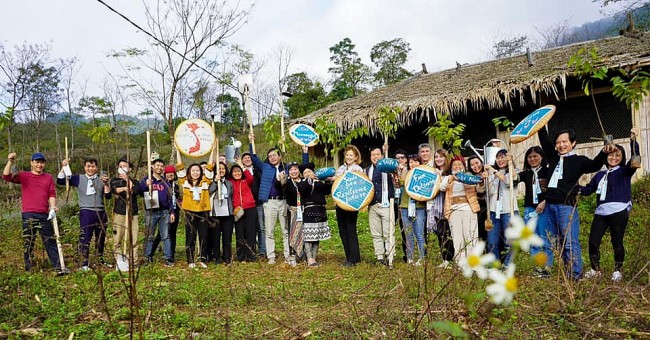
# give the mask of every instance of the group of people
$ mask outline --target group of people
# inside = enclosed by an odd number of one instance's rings
[[[144,263],[151,263],[161,242],[165,266],[174,266],[178,223],[184,218],[186,260],[189,268],[206,268],[210,262],[229,264],[233,261],[250,262],[264,256],[271,265],[276,264],[275,229],[279,223],[283,240],[283,258],[288,265],[295,266],[302,259],[308,267],[319,267],[317,256],[320,242],[331,238],[326,209],[326,196],[331,193],[333,180],[349,171],[364,173],[372,182],[375,191],[368,207],[368,218],[376,262],[390,268],[394,267],[396,226],[400,227],[404,263],[420,266],[427,256],[429,234],[437,234],[442,268],[461,264],[481,239],[487,243],[486,249],[504,264],[512,261],[510,247],[505,237],[510,219],[520,213],[512,194],[517,183],[524,182],[525,190],[523,218],[527,221],[536,219],[536,232],[544,241],[543,246],[532,248],[532,254],[543,253],[547,262],[535,269],[535,276],[547,277],[553,262],[553,247],[560,253],[572,278],[579,279],[584,275],[579,234],[580,219],[576,206],[577,196],[596,193],[598,203],[589,239],[590,270],[584,273],[585,278],[601,275],[599,246],[605,232],[610,229],[615,256],[614,281],[621,281],[624,256],[623,238],[631,206],[631,178],[636,169],[626,162],[625,151],[620,145],[608,145],[593,159],[575,154],[576,134],[571,130],[562,130],[551,141],[545,128],[538,132],[541,146],[530,147],[525,154],[523,170],[515,172],[511,156],[505,148],[497,151],[494,164],[485,164],[478,154],[466,159],[458,155],[451,157],[445,149],[434,150],[429,144],[420,144],[415,155],[401,149],[392,153],[399,164],[395,172],[385,172],[377,164],[388,152],[388,145],[370,148],[370,165],[362,169],[360,150],[351,144],[344,149],[344,161],[333,176],[321,181],[315,174],[315,165],[309,161],[308,147],[303,147],[302,162],[285,163],[278,148],[269,149],[263,162],[253,151],[254,135],[250,134],[251,149],[228,165],[223,155],[216,163],[212,153],[208,162],[185,165],[177,149],[177,165],[167,165],[158,157],[151,161],[150,174],[138,181],[133,176],[133,166],[126,157],[118,160],[115,178],[99,172],[97,159],[85,158],[83,174],[72,174],[66,159],[62,163],[55,183],[78,188],[80,226],[79,249],[81,271],[90,269],[89,252],[93,236],[99,264],[110,267],[112,261],[105,257],[105,238],[109,220],[104,201],[114,199],[112,215],[113,251],[116,257],[126,256],[138,264],[138,197],[142,197],[145,217]],[[60,274],[69,273],[59,257],[52,222],[56,214],[56,192],[53,177],[45,172],[45,155],[36,152],[31,159],[31,170],[12,174],[16,153],[10,153],[3,174],[5,181],[22,184],[22,213],[26,271],[32,267],[34,241],[39,230],[52,266]],[[358,212],[336,207],[336,220],[345,255],[344,267],[352,267],[361,261],[357,227]],[[404,188],[408,172],[422,164],[433,168],[440,176],[439,193],[429,201],[419,201],[410,197]],[[586,187],[577,185],[581,175],[599,171],[605,165],[606,169],[598,172]],[[462,172],[480,177],[477,184],[466,184],[458,178]],[[638,145],[633,132],[630,146],[638,155]],[[235,254],[232,249],[233,231],[235,236]]]

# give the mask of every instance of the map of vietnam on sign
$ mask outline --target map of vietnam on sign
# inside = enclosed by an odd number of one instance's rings
[[[215,136],[211,126],[205,121],[198,119],[190,119],[180,123],[176,129],[174,137],[177,148],[183,155],[191,157],[202,157],[210,153],[214,144]]]
[[[335,180],[332,190],[332,197],[336,204],[342,209],[350,211],[358,211],[367,206],[374,195],[374,188],[372,183],[365,174],[357,172],[346,172],[345,174]]]
[[[289,134],[292,140],[296,143],[301,146],[305,146],[310,147],[315,146],[318,142],[319,137],[315,130],[311,127],[307,125],[303,124],[295,124],[290,127]]]

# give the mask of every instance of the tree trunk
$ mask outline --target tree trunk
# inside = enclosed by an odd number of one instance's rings
[[[170,138],[170,146],[171,150],[170,155],[170,161],[173,165],[175,160],[174,138],[175,126],[174,128],[173,110],[174,98],[178,82],[178,80],[174,80],[171,85],[169,101],[168,114],[167,120],[168,126],[168,130]]]

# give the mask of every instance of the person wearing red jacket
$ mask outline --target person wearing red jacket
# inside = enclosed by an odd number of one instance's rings
[[[254,183],[254,179],[253,175],[249,170],[243,171],[241,164],[236,164],[231,167],[229,174],[229,179],[233,185],[233,203],[235,219],[236,249],[236,255],[239,262],[250,262],[256,260],[256,234],[257,212],[255,199],[252,192],[252,187]],[[242,216],[240,210],[244,210]]]

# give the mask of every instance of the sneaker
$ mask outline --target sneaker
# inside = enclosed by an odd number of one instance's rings
[[[387,265],[387,261],[386,260],[382,258],[378,258],[376,261],[376,264],[382,266]]]
[[[204,262],[199,262],[200,267],[203,268],[208,268],[207,264]]]
[[[286,261],[287,264],[292,267],[296,267],[297,263],[295,257],[296,256],[289,256]]]
[[[89,266],[85,265],[83,266],[79,269],[79,271],[86,272],[90,271],[90,270]]]
[[[387,266],[389,270],[393,270],[394,268],[393,262],[391,261],[387,261]]]
[[[422,264],[421,260],[417,260],[414,264],[415,267],[418,267],[422,265]]]
[[[536,267],[536,268],[533,269],[533,273],[532,276],[536,278],[546,278],[550,277],[550,273],[549,269]]]
[[[621,272],[621,271],[616,270],[618,271],[614,271],[612,274],[611,280],[615,282],[621,282],[623,280],[623,276]]]
[[[592,269],[590,269],[590,270],[584,273],[584,278],[587,279],[596,278],[601,276],[603,272]]]
[[[66,268],[61,268],[56,270],[56,275],[58,276],[62,276],[70,274],[70,269]]]
[[[407,259],[406,263],[410,265],[413,265],[414,263],[415,262],[411,259]]]
[[[168,267],[174,267],[174,262],[169,260],[168,260],[166,261],[165,262],[165,266]]]
[[[194,263],[189,263],[188,267],[191,269],[192,269],[196,268],[196,264]]]
[[[310,264],[307,266],[311,268],[316,268],[320,266],[320,263],[316,262],[314,262]]]
[[[436,267],[439,268],[447,269],[451,267],[451,265],[450,261],[444,260],[446,261],[444,261]]]
[[[356,266],[356,263],[348,262],[350,261],[346,261],[341,265],[344,267],[352,267]]]
[[[268,264],[271,265],[275,265],[276,263],[276,261],[274,257],[270,257],[269,259],[268,257]]]
[[[147,266],[153,264],[154,260],[153,261],[153,257],[148,257],[150,256],[146,257],[145,261],[145,265]]]

